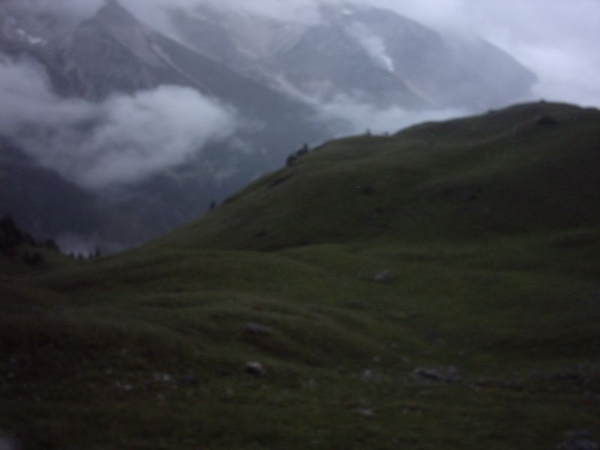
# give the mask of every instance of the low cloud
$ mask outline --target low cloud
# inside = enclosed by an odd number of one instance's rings
[[[153,174],[182,163],[202,149],[208,142],[225,138],[235,131],[238,117],[233,109],[192,89],[174,86],[161,86],[153,90],[141,91],[131,95],[116,96],[98,104],[80,100],[61,99],[50,90],[47,76],[41,67],[28,60],[13,61],[3,56],[0,60],[0,95],[3,99],[0,109],[0,133],[12,136],[22,147],[42,165],[53,170],[87,188],[100,189],[109,185],[137,182]]]
[[[600,40],[600,2],[596,0],[574,0],[567,2],[555,0],[481,0],[476,2],[465,0],[429,0],[425,2],[417,0],[406,0],[399,2],[392,0],[370,0],[369,3],[387,7],[434,26],[456,30],[466,30],[491,42],[505,51],[536,73],[540,81],[534,88],[536,96],[552,100],[559,100],[600,107],[600,79],[596,76],[600,71],[600,54],[597,50],[597,44]]]
[[[324,119],[343,119],[349,126],[345,133],[359,134],[369,131],[375,134],[394,133],[409,126],[426,121],[435,120],[442,120],[467,115],[467,111],[463,110],[451,109],[419,111],[411,111],[396,107],[391,107],[383,109],[347,96],[339,96],[334,101],[326,103],[320,105],[321,115]]]

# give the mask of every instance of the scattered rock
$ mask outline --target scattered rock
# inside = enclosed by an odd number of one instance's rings
[[[115,386],[119,389],[127,392],[131,392],[133,389],[133,385],[129,383],[124,383],[120,381],[116,381],[118,382],[115,382]]]
[[[375,412],[373,409],[369,408],[359,408],[355,410],[356,413],[369,418],[375,417]]]
[[[244,368],[245,373],[257,377],[263,377],[266,375],[266,371],[263,365],[259,362],[247,362]]]
[[[600,444],[596,442],[585,439],[576,439],[561,443],[561,444],[557,445],[557,450],[600,450]]]
[[[378,383],[382,381],[383,381],[383,376],[379,374],[370,369],[366,369],[361,375],[361,378],[363,382],[368,383]]]
[[[458,372],[457,368],[453,366],[449,366],[449,367],[441,369],[437,369],[421,368],[419,367],[414,370],[413,375],[420,379],[450,383],[455,383],[461,381],[461,377]]]
[[[387,283],[392,281],[392,276],[391,271],[386,269],[376,273],[373,277],[372,279],[373,281],[383,283]]]
[[[170,383],[172,380],[172,376],[168,374],[163,374],[155,373],[154,376],[154,381],[159,382]]]
[[[245,334],[254,335],[265,335],[269,334],[269,332],[264,326],[254,323],[247,323],[244,328],[244,330],[243,330]]]

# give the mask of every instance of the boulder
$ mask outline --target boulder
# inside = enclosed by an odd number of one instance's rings
[[[247,323],[244,328],[244,330],[243,330],[245,334],[254,335],[265,335],[269,333],[267,329],[263,326],[255,323]]]
[[[387,283],[392,281],[392,276],[391,271],[386,269],[376,273],[373,277],[373,281],[383,283]]]
[[[461,378],[456,367],[452,366],[448,366],[450,367],[440,369],[422,368],[418,367],[413,371],[413,375],[417,378],[427,380],[444,382],[451,383],[455,383],[461,381]]]
[[[259,362],[248,362],[245,364],[244,371],[248,374],[257,377],[263,377],[266,375],[266,371],[263,365]]]

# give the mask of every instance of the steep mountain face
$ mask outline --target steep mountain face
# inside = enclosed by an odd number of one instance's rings
[[[138,243],[203,214],[211,203],[221,200],[261,174],[280,166],[288,155],[304,143],[316,143],[350,130],[343,121],[325,121],[318,111],[322,104],[345,98],[368,105],[419,110],[444,107],[487,108],[526,95],[535,77],[510,57],[482,41],[445,36],[390,11],[349,5],[337,8],[322,8],[320,22],[298,23],[204,6],[193,13],[172,9],[170,17],[180,40],[163,35],[141,21],[115,0],[110,0],[87,20],[53,10],[39,11],[32,2],[0,1],[0,52],[12,58],[32,60],[43,67],[53,91],[62,99],[83,99],[91,105],[101,105],[117,96],[133,98],[140,92],[150,92],[166,85],[184,87],[220,104],[235,116],[235,133],[205,143],[183,163],[171,164],[138,180],[108,186],[88,192],[105,219],[97,221],[89,208],[74,200],[68,210],[81,210],[81,221],[96,223],[99,228],[87,231],[127,246]],[[39,187],[37,171],[19,171],[8,164],[6,171],[20,174],[23,186]],[[67,225],[62,230],[50,225],[51,219],[45,212],[33,228],[61,233],[80,232]],[[75,185],[63,175],[58,177],[71,185],[75,194],[64,198],[79,198],[79,191],[89,191],[89,186]],[[37,189],[40,203],[53,201],[50,189]],[[97,127],[96,118],[77,125],[77,133]],[[86,154],[90,142],[62,151]],[[18,136],[10,136],[19,151],[28,149]],[[50,172],[49,166],[37,167]],[[198,127],[204,126],[199,116]]]
[[[221,199],[263,172],[281,165],[287,155],[303,142],[320,141],[331,134],[327,124],[313,122],[314,111],[310,106],[233,71],[224,65],[184,46],[144,25],[115,1],[109,1],[97,14],[75,26],[65,27],[62,33],[55,32],[51,21],[27,19],[17,4],[9,3],[0,12],[3,24],[0,51],[21,58],[25,55],[41,64],[47,72],[53,89],[64,98],[82,98],[94,103],[105,101],[116,94],[127,95],[168,85],[187,87],[201,93],[205,98],[214,99],[234,111],[239,122],[235,136],[213,143],[208,143],[198,155],[187,160],[185,164],[151,176],[139,182],[107,189],[96,193],[122,218],[104,225],[100,233],[107,235],[107,239],[121,241],[127,244],[136,243],[190,220],[205,212],[212,201]],[[25,184],[38,182],[32,176]],[[44,35],[40,41],[31,36]],[[201,116],[197,126],[202,127]]]
[[[441,33],[388,10],[350,4],[338,6],[322,6],[320,22],[313,24],[287,23],[261,17],[232,12],[223,13],[204,9],[195,16],[174,13],[174,20],[184,40],[202,52],[236,69],[258,77],[287,92],[322,101],[329,101],[340,95],[354,97],[358,100],[382,106],[396,105],[406,108],[434,108],[443,107],[482,108],[502,105],[528,98],[535,76],[503,51],[482,40]]]
[[[55,238],[68,231],[74,234],[93,234],[97,229],[98,222],[104,219],[105,212],[99,206],[95,195],[86,191],[52,171],[41,167],[12,143],[5,139],[0,139],[0,215],[11,214],[19,224],[40,239]]]

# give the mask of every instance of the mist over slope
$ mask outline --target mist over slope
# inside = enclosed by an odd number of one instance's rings
[[[364,6],[344,5],[319,8],[318,19],[298,22],[269,15],[195,5],[174,4],[167,8],[157,3],[144,9],[132,2],[84,2],[78,7],[65,3],[6,1],[0,3],[0,85],[5,101],[0,112],[0,132],[38,164],[93,195],[105,214],[94,233],[118,247],[135,244],[201,215],[213,201],[219,201],[259,175],[281,166],[287,156],[305,143],[315,145],[333,136],[373,127],[374,132],[393,131],[427,117],[443,117],[494,106],[527,97],[535,78],[533,74],[500,50],[480,40],[440,33],[390,11]],[[143,11],[160,11],[160,20],[151,21]],[[71,215],[76,216],[80,206],[72,205]],[[62,232],[69,234],[76,230],[66,228]],[[4,203],[15,204],[14,197]],[[36,184],[33,176],[26,182]]]

